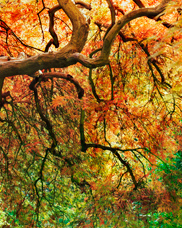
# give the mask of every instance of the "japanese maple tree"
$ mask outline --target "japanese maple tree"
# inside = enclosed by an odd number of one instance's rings
[[[142,213],[147,213],[149,209],[163,211],[178,209],[179,193],[165,187],[163,182],[156,182],[157,175],[154,171],[159,160],[165,164],[168,158],[172,159],[177,151],[181,151],[182,69],[181,36],[182,16],[182,4],[180,0],[173,1],[167,0],[99,0],[95,1],[89,0],[80,1],[64,0],[3,0],[0,4],[0,143],[1,169],[1,208],[6,212],[5,221],[12,227],[43,227],[47,224],[50,228],[64,224],[68,227],[100,227],[122,227],[123,223],[117,218],[122,214],[122,210],[129,211],[130,206],[137,202],[143,202]],[[169,176],[163,175],[166,186]],[[125,222],[132,218],[128,212]]]

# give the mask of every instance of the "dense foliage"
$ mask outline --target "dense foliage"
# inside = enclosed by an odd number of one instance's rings
[[[182,182],[181,178],[182,166],[182,36],[182,2],[178,0],[173,1],[167,0],[86,0],[82,1],[60,0],[1,0],[0,5],[0,147],[0,185],[0,226],[5,227],[136,227],[182,227]]]

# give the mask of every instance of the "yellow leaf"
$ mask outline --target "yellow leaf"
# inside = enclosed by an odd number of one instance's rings
[[[181,84],[177,84],[173,89],[172,87],[172,92],[175,93],[179,94],[177,95],[182,95],[182,85]]]

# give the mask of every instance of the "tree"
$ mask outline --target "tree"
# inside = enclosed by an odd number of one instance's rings
[[[113,217],[113,212],[116,208],[124,208],[125,202],[121,200],[121,195],[127,198],[129,193],[142,188],[146,185],[147,167],[157,164],[156,159],[164,160],[168,155],[172,156],[181,147],[176,138],[176,131],[181,132],[181,70],[180,66],[181,51],[180,47],[181,39],[181,2],[168,0],[156,1],[114,1],[110,0],[102,1],[81,1],[63,0],[53,1],[46,0],[38,1],[31,0],[23,1],[5,0],[1,3],[0,34],[1,38],[0,45],[0,135],[1,165],[1,176],[3,207],[9,213],[7,219],[13,226],[19,224],[28,227],[48,222],[53,225],[66,222],[74,225],[83,224],[84,217],[79,217],[79,212],[74,214],[74,219],[64,219],[68,214],[64,205],[70,204],[72,208],[76,207],[73,201],[80,190],[82,195],[77,198],[87,210],[88,220],[92,222],[94,210],[101,219],[104,212],[109,217]],[[93,207],[88,207],[90,202],[95,202]],[[66,190],[70,196],[70,201],[65,194]],[[48,212],[47,217],[43,219],[44,213]],[[83,194],[90,197],[84,199]],[[101,224],[105,222],[100,220]]]

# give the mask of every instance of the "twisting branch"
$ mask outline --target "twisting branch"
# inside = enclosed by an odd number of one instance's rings
[[[56,137],[53,131],[53,128],[51,123],[48,119],[43,113],[39,103],[38,94],[36,86],[35,86],[37,82],[37,80],[33,79],[33,80],[29,87],[34,93],[34,97],[36,105],[37,110],[41,119],[45,122],[46,126],[46,128],[49,132],[49,136],[50,135],[53,142],[52,143],[51,148],[49,148],[49,150],[53,155],[56,154],[55,149],[56,145],[57,147],[57,142]],[[42,80],[40,79],[38,78],[38,80]]]
[[[55,53],[46,53],[23,60],[19,61],[10,61],[6,63],[0,63],[0,77],[4,77],[21,74],[26,74],[31,75],[35,72],[39,70],[53,68],[57,68],[66,67],[75,64],[79,62],[86,67],[91,68],[95,68],[99,66],[103,66],[109,63],[108,57],[109,58],[112,43],[115,38],[120,31],[127,23],[136,18],[144,16],[150,17],[154,17],[158,15],[164,11],[166,7],[170,0],[163,0],[157,7],[149,8],[142,8],[132,11],[125,15],[118,21],[115,24],[110,30],[106,36],[103,43],[103,47],[100,56],[96,58],[92,59],[87,57],[80,53],[82,50],[86,42],[88,33],[88,24],[85,18],[77,8],[74,3],[70,0],[58,0],[60,5],[71,21],[73,26],[73,31],[71,39],[69,43],[59,51]],[[79,38],[82,37],[82,39]]]
[[[100,58],[106,59],[109,56],[112,43],[116,36],[119,32],[124,26],[125,25],[132,20],[143,16],[152,17],[154,17],[158,15],[164,11],[166,7],[170,0],[162,0],[162,1],[158,6],[151,8],[141,8],[128,13],[129,14],[124,15],[112,28],[107,35],[104,41],[103,46],[103,47]]]
[[[78,94],[78,98],[81,99],[83,97],[84,93],[84,89],[80,86],[79,82],[75,79],[74,79],[72,75],[63,73],[51,72],[47,73],[43,73],[42,76],[42,77],[46,79],[46,80],[50,78],[50,79],[55,78],[61,78],[66,80],[74,84],[74,85],[76,89]]]
[[[59,43],[57,34],[55,33],[54,26],[54,16],[56,12],[57,11],[62,8],[59,6],[61,5],[56,5],[56,6],[52,8],[48,11],[49,15],[49,31],[51,35],[54,38],[50,39],[50,40],[46,46],[45,51],[46,52],[47,52],[49,48],[52,44],[57,48],[59,47]]]
[[[153,18],[158,15],[162,13],[165,9],[170,0],[162,0],[162,1],[158,6],[151,8],[141,8],[128,13],[128,14],[125,15],[119,20],[115,24],[110,30],[106,36],[104,40],[103,45],[102,51],[100,56],[93,61],[83,55],[79,53],[74,53],[72,56],[79,62],[85,66],[89,68],[93,68],[99,66],[105,65],[108,64],[108,59],[110,52],[112,44],[112,43],[117,35],[120,31],[126,24],[134,19],[144,16],[146,16],[150,18]]]
[[[56,12],[57,11],[63,8],[58,4],[59,5],[54,6],[53,8],[49,9],[48,14],[49,12],[49,31],[52,37],[52,39],[50,39],[50,40],[47,44],[45,50],[45,52],[48,52],[49,47],[53,44],[56,47],[54,48],[58,48],[59,47],[59,43],[57,34],[55,33],[54,26],[54,16]],[[79,7],[85,8],[89,10],[91,10],[91,5],[87,3],[85,3],[82,1],[75,1],[75,4],[81,6]]]

